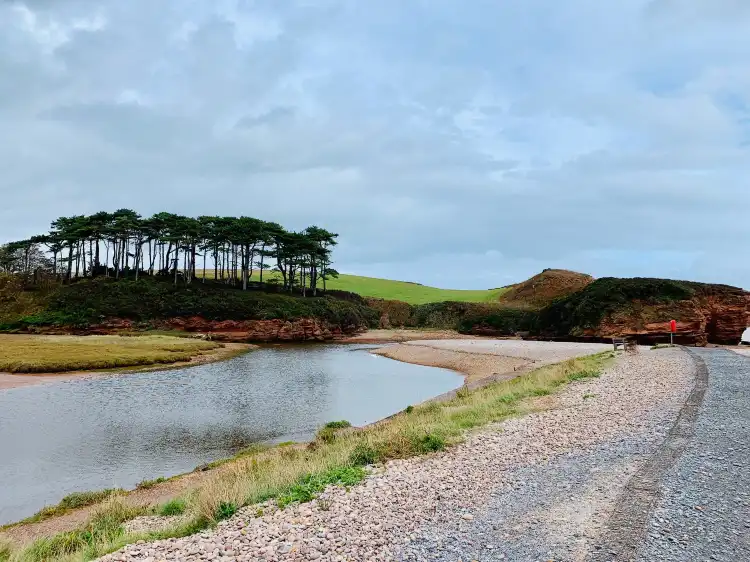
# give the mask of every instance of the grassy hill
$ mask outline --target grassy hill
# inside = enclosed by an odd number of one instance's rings
[[[345,274],[341,274],[338,278],[327,280],[327,289],[347,291],[358,294],[362,296],[401,301],[414,305],[436,302],[454,301],[465,302],[495,302],[508,288],[501,288],[482,290],[468,290],[442,289],[409,282]],[[281,273],[271,272],[266,272],[263,277],[265,282],[274,279],[281,280]],[[213,277],[213,271],[205,271],[208,278]],[[257,271],[251,279],[259,281]],[[198,271],[197,276],[202,277],[202,271]]]
[[[366,297],[371,297],[402,301],[411,304],[424,304],[432,302],[457,301],[468,302],[495,302],[508,289],[502,288],[483,290],[465,290],[443,289],[407,282],[343,274],[337,279],[328,280],[328,288],[353,292]]]
[[[499,303],[510,308],[539,309],[546,307],[556,300],[568,296],[581,290],[588,286],[594,279],[589,275],[567,270],[555,269],[547,269],[525,281],[512,286],[499,297]]]

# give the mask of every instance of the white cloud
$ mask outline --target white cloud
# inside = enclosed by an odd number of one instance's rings
[[[1,238],[19,238],[41,231],[59,215],[131,206],[145,214],[165,209],[190,214],[254,214],[298,228],[314,222],[341,233],[338,269],[448,285],[475,287],[502,285],[546,267],[575,267],[598,275],[661,275],[715,280],[750,286],[750,270],[736,265],[749,237],[750,185],[750,78],[746,34],[750,12],[740,0],[598,2],[581,0],[560,3],[549,0],[385,2],[163,1],[31,1],[0,5],[0,112],[5,124],[0,144]]]

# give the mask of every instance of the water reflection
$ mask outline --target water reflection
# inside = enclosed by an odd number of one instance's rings
[[[460,385],[461,378],[449,371],[401,363],[367,353],[361,346],[329,345],[266,348],[225,362],[178,370],[92,378],[0,391],[0,524],[28,516],[46,504],[54,503],[71,491],[117,487],[131,488],[141,480],[189,471],[199,465],[229,455],[253,442],[308,439],[322,423],[336,419],[347,419],[356,425],[366,424]]]

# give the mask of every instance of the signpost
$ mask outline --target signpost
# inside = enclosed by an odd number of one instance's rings
[[[673,345],[673,337],[677,330],[677,324],[675,320],[671,320],[670,323],[670,345]]]

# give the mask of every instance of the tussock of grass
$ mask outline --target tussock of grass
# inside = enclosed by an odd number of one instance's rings
[[[98,503],[115,495],[124,493],[125,490],[119,489],[108,489],[96,491],[75,492],[66,496],[57,504],[53,506],[46,506],[32,516],[20,522],[20,524],[39,522],[50,518],[64,514],[74,509],[89,506]]]
[[[0,562],[5,562],[10,559],[12,552],[12,546],[10,540],[3,538],[5,537],[0,537]]]
[[[60,533],[53,536],[36,540],[30,546],[19,552],[11,553],[8,560],[12,562],[37,562],[85,560],[89,560],[102,555],[114,544],[118,544],[125,536],[122,523],[144,513],[144,509],[124,505],[120,498],[113,497],[98,508],[84,527],[77,530]]]
[[[163,483],[167,481],[167,479],[163,477],[159,477],[152,480],[144,480],[138,483],[136,486],[137,489],[148,489],[152,488],[157,485]]]
[[[193,357],[220,347],[219,343],[164,336],[122,337],[118,336],[46,336],[0,335],[0,372],[27,373],[58,372],[129,367],[156,364],[165,364],[189,360]]]
[[[349,428],[351,427],[351,423],[345,420],[333,421],[326,424],[316,433],[316,440],[328,443],[332,442],[336,437],[338,432],[343,429]]]
[[[158,511],[159,515],[164,516],[175,516],[180,515],[184,513],[187,507],[187,503],[184,499],[178,498],[170,501],[164,504]]]
[[[403,413],[386,421],[360,430],[340,431],[331,440],[317,439],[307,447],[279,447],[240,456],[222,466],[196,490],[182,507],[187,522],[159,533],[122,535],[108,527],[83,545],[79,535],[48,539],[60,553],[77,545],[76,561],[91,559],[141,539],[148,540],[189,535],[232,515],[241,507],[274,499],[282,509],[292,503],[311,501],[329,485],[352,486],[366,476],[365,466],[398,458],[406,458],[439,451],[462,440],[465,430],[501,420],[530,410],[533,405],[528,399],[550,393],[563,384],[597,376],[605,365],[614,355],[610,352],[547,366],[515,379],[494,383],[477,390],[464,389],[453,398],[445,402],[435,402],[413,407],[409,414]],[[64,560],[58,555],[41,558],[20,553],[13,561]],[[54,551],[45,541],[40,547],[36,542],[30,549],[40,549],[49,555]],[[122,521],[118,511],[112,517],[112,521]],[[88,528],[98,528],[93,522]]]

